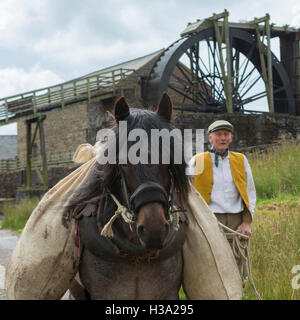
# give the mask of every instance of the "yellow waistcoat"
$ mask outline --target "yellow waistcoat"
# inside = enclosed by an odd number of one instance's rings
[[[210,199],[213,185],[213,173],[212,162],[211,157],[209,152],[205,152],[196,155],[195,160],[195,171],[194,184],[196,188],[208,204],[210,203]],[[247,191],[247,182],[245,169],[244,162],[244,158],[243,154],[229,151],[229,159],[231,171],[233,178],[235,184],[245,204],[249,210],[249,203]]]

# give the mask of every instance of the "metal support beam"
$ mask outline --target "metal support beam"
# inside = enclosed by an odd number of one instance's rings
[[[295,101],[296,111],[296,115],[300,115],[300,30],[296,33],[285,34],[280,36],[280,59],[282,64],[283,64],[289,78],[294,95]]]
[[[42,160],[43,179],[44,186],[48,188],[48,170],[47,163],[46,146],[44,130],[43,121],[46,119],[44,118],[38,118],[39,131],[40,137],[40,148]]]
[[[26,122],[26,189],[31,189],[32,185],[32,166],[31,162],[32,158],[32,153],[31,134],[31,122],[27,121]]]
[[[254,24],[256,31],[256,33],[258,44],[262,74],[263,81],[264,81],[267,94],[267,98],[269,107],[269,112],[273,114],[274,112],[274,106],[273,85],[272,64],[271,47],[270,38],[271,40],[270,17],[267,13],[266,16],[258,19],[256,18],[252,21],[248,22],[248,24]],[[267,61],[267,66],[264,57],[264,52],[266,49]],[[264,28],[260,27],[259,23],[264,23]],[[266,44],[263,42],[266,40]]]
[[[46,116],[35,118],[26,121],[26,151],[27,149],[26,158],[26,189],[30,191],[33,187],[32,182],[32,173],[34,168],[42,183],[42,187],[46,189],[48,188],[48,173],[46,152],[45,141],[45,136],[44,131],[43,122],[46,118]],[[33,149],[37,135],[38,130],[39,132],[40,148],[40,152],[42,160],[42,173],[40,170],[36,164],[35,165],[34,158]],[[32,126],[35,122],[36,126],[32,136]]]
[[[229,35],[229,29],[228,18],[229,14],[226,9],[223,13],[219,14],[214,14],[210,19],[213,23],[214,29],[219,51],[220,65],[222,76],[224,83],[224,90],[226,98],[226,107],[228,113],[233,113],[232,98],[232,76],[231,53],[232,55]],[[225,62],[224,59],[223,50],[222,45],[224,42],[226,47]],[[219,28],[220,23],[219,19],[223,19],[223,22]],[[221,28],[221,33],[219,32]]]

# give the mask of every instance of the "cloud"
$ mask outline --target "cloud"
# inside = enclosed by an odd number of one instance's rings
[[[27,71],[21,68],[16,68],[12,67],[10,68],[0,69],[0,98],[22,93],[33,90],[63,82],[63,79],[58,76],[57,74],[50,70],[45,70],[41,69],[37,64]],[[6,125],[0,127],[0,135],[6,135],[17,134],[17,127],[16,123]]]
[[[35,0],[28,1],[20,0],[1,0],[0,11],[0,28],[1,46],[18,46],[23,45],[30,40],[30,37],[22,37],[22,35],[28,35],[33,34],[35,30],[39,30],[35,27],[42,24],[46,14],[45,7],[43,1]]]
[[[230,21],[248,20],[270,13],[272,21],[280,25],[287,23],[291,24],[299,23],[300,17],[298,0],[286,0],[284,7],[282,1],[276,0],[253,1],[249,7],[249,1],[233,0],[229,3],[224,0],[217,0],[213,2],[194,0],[181,1],[177,0],[155,0],[151,1],[139,0],[89,0],[83,1],[63,0],[33,0],[29,1],[21,0],[1,0],[0,7],[0,69],[9,66],[30,70],[35,65],[39,65],[42,70],[48,70],[61,78],[68,80],[100,69],[145,55],[168,46],[180,37],[180,32],[186,27],[187,23],[208,17],[214,13],[221,13],[227,6]]]
[[[1,78],[0,76],[0,96],[1,98],[29,91],[63,82],[63,79],[54,72],[50,70],[41,69],[38,65],[34,65],[31,69],[27,71],[21,68],[17,68],[13,67],[0,69]]]
[[[12,124],[1,126],[0,127],[0,135],[16,135],[17,133],[17,125],[16,123],[12,123]]]
[[[294,0],[293,3],[291,10],[293,12],[293,16],[291,20],[291,25],[294,26],[298,26],[296,27],[300,28],[300,5],[299,0]]]

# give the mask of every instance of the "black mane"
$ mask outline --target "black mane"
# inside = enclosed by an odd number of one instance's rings
[[[117,164],[112,164],[108,163],[103,166],[96,162],[94,167],[89,177],[89,181],[86,185],[76,192],[76,196],[73,197],[74,200],[71,204],[72,207],[98,195],[105,189],[120,195],[120,187],[120,173],[118,164],[119,154],[119,138],[118,124],[116,121],[111,128],[116,133],[116,156]],[[144,110],[132,111],[126,119],[128,132],[137,128],[145,130],[149,138],[151,135],[151,129],[157,129],[159,130],[166,129],[171,132],[176,127],[153,111]],[[183,152],[184,152],[182,147],[182,164],[174,164],[174,139],[170,138],[170,162],[169,169],[174,179],[174,185],[179,195],[180,202],[186,202],[189,189],[188,179],[185,173],[185,169],[186,165],[184,161]],[[138,163],[132,166],[135,176],[142,181],[148,180],[155,181],[156,177],[151,174],[151,164],[150,166]],[[132,142],[128,141],[127,145],[128,151],[136,141]],[[161,155],[162,147],[160,140],[159,148],[159,152]],[[150,141],[148,146],[150,150]]]

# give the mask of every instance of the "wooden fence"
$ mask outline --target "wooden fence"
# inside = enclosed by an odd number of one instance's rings
[[[90,103],[91,97],[107,94],[114,97],[118,91],[122,93],[125,89],[131,89],[136,87],[137,77],[133,69],[124,69],[119,69],[91,75],[83,78],[74,79],[74,80],[57,85],[28,92],[0,99],[0,124],[4,125],[4,124],[15,121],[18,119],[26,117],[35,116],[38,114],[46,112],[58,107],[62,108],[66,105],[78,101],[87,99]]]
[[[65,152],[61,152],[49,153],[47,156],[47,162],[48,166],[61,165],[66,164],[64,165],[68,165],[74,163],[73,160],[74,151],[67,151]],[[6,173],[16,171],[18,171],[26,168],[26,161],[20,161],[19,158],[15,158],[17,159],[0,159],[0,173]],[[40,154],[37,154],[32,157],[35,164],[38,168],[42,168],[42,159]]]

